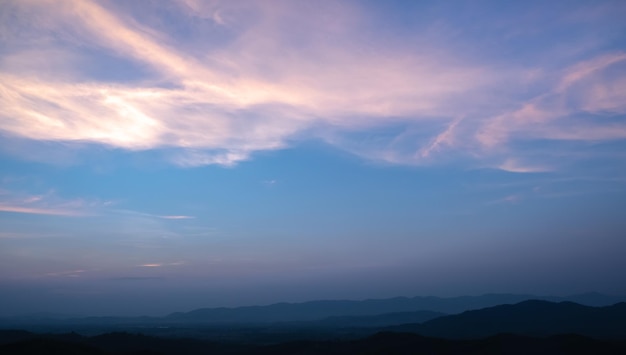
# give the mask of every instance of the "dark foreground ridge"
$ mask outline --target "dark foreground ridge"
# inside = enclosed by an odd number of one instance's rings
[[[391,327],[387,330],[403,332],[413,332],[431,336],[457,339],[462,338],[469,339],[489,336],[500,333],[511,333],[535,336],[544,336],[558,334],[572,333],[596,338],[613,339],[626,339],[626,303],[622,302],[611,306],[601,307],[591,307],[569,302],[556,303],[537,300],[531,300],[512,305],[503,305],[465,312],[455,315],[444,316],[419,324],[408,324]]]
[[[128,333],[110,333],[92,337],[84,337],[74,334],[42,335],[18,331],[1,331],[0,354],[12,355],[67,354],[79,355],[86,354],[174,354],[178,355],[207,354],[399,354],[580,354],[626,354],[626,341],[599,340],[577,335],[567,334],[541,338],[507,334],[502,334],[475,340],[448,340],[421,336],[417,334],[407,333],[382,332],[362,339],[338,341],[295,341],[269,345],[258,345],[221,343],[190,339],[168,339]]]

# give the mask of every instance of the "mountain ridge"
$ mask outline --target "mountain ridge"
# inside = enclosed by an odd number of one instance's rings
[[[626,300],[626,296],[610,296],[597,293],[588,293],[564,297],[548,296],[538,296],[527,294],[500,294],[490,293],[478,296],[439,297],[431,296],[399,297],[380,299],[369,299],[357,301],[347,300],[323,300],[294,303],[281,302],[263,306],[256,306],[205,308],[196,309],[188,312],[175,312],[164,317],[170,320],[187,320],[210,319],[222,321],[246,320],[251,321],[268,321],[272,322],[289,321],[307,321],[336,316],[362,316],[401,312],[428,311],[451,314],[503,304],[513,304],[532,299],[545,300],[554,302],[571,301],[590,306],[606,306]],[[290,318],[280,318],[276,314],[291,314]]]
[[[467,339],[484,337],[502,333],[509,333],[532,336],[543,336],[559,334],[577,334],[597,338],[613,338],[626,339],[626,302],[621,302],[610,306],[598,307],[587,306],[567,301],[557,303],[543,300],[528,300],[512,305],[508,304],[468,311],[458,314],[444,316],[421,323],[400,325],[386,328],[386,330],[397,332],[410,332],[428,336],[458,339]]]
[[[324,300],[295,303],[282,302],[263,306],[255,306],[207,308],[201,308],[186,312],[174,312],[162,317],[99,317],[95,316],[66,318],[29,316],[23,317],[8,317],[0,318],[0,326],[38,324],[181,324],[266,324],[286,322],[304,322],[321,321],[330,317],[368,317],[386,315],[393,313],[420,312],[426,311],[452,315],[472,310],[507,304],[515,304],[531,299],[555,302],[570,301],[589,306],[605,306],[622,301],[626,301],[626,297],[618,296],[609,296],[597,293],[589,293],[563,297],[525,295],[521,294],[492,294],[477,296],[464,296],[444,298],[432,296],[398,297],[382,299],[370,299],[357,301],[349,300]]]

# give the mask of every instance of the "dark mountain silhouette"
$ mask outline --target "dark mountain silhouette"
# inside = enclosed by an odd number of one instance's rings
[[[410,323],[420,323],[446,315],[444,313],[429,311],[417,311],[415,312],[403,312],[387,313],[378,315],[364,316],[333,316],[317,321],[307,322],[312,325],[330,327],[382,327],[386,326]]]
[[[222,343],[192,339],[185,339],[163,338],[123,332],[108,333],[90,337],[81,336],[74,333],[66,334],[39,334],[26,332],[6,331],[0,330],[0,354],[27,354],[31,355],[38,354],[96,354],[225,354],[238,353],[251,347],[250,345]],[[11,336],[16,336],[16,340],[11,342]]]
[[[555,302],[560,302],[567,301],[589,306],[598,307],[614,305],[614,304],[622,302],[626,302],[626,297],[613,296],[605,295],[600,293],[594,292],[590,292],[588,293],[579,294],[561,298],[557,298],[553,299],[549,298],[544,299]],[[532,298],[535,299],[543,299],[541,298]]]
[[[30,333],[28,338],[7,343],[7,336],[0,330],[0,338],[5,340],[0,343],[0,354],[14,355],[65,354],[79,355],[88,354],[171,354],[181,355],[208,354],[379,354],[512,354],[593,354],[602,355],[626,353],[626,342],[594,339],[578,335],[568,334],[542,338],[505,334],[474,340],[450,340],[426,337],[417,334],[384,332],[356,340],[315,341],[299,340],[266,345],[219,343],[190,339],[171,339],[124,333],[113,333],[92,337],[77,337],[73,335],[40,335]]]
[[[576,354],[622,354],[626,349],[626,342],[602,341],[575,335],[562,335],[546,338],[536,338],[507,334],[502,334],[482,339],[472,340],[448,340],[426,337],[415,334],[386,332],[382,332],[363,339],[353,341],[335,342],[312,342],[308,341],[292,342],[268,346],[259,349],[254,353],[263,354],[425,354],[440,354],[444,355],[463,354],[467,355],[500,354],[520,355],[525,354],[543,355]]]
[[[599,338],[607,338],[626,339],[626,303],[619,303],[611,306],[601,307],[591,307],[569,302],[562,302],[558,303],[536,300],[530,300],[512,305],[501,305],[442,317],[418,324],[395,326],[388,329],[395,331],[410,331],[424,335],[448,338],[474,338],[485,337],[500,333],[511,333],[538,336],[566,333],[572,333]]]
[[[35,339],[25,340],[0,346],[0,354],[13,355],[48,355],[52,354],[77,355],[102,355],[107,354],[103,350],[82,343],[52,339],[41,339],[37,338]]]

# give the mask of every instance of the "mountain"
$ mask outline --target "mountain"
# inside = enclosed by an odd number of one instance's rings
[[[598,307],[614,305],[614,304],[622,302],[626,302],[626,297],[612,296],[599,293],[595,292],[590,292],[588,293],[579,294],[561,298],[547,299],[545,300],[560,301],[568,301],[584,305]]]
[[[300,303],[281,303],[264,306],[254,306],[231,308],[206,308],[185,312],[173,313],[166,317],[167,321],[182,322],[246,323],[287,322],[320,320],[324,318],[336,316],[364,316],[403,312],[428,311],[450,314],[454,314],[469,310],[478,309],[504,304],[513,304],[532,299],[537,299],[558,302],[563,301],[578,300],[583,304],[594,306],[606,306],[622,301],[626,301],[626,297],[616,297],[597,294],[587,294],[568,297],[545,297],[529,295],[505,294],[487,294],[480,296],[465,296],[449,298],[429,297],[401,297],[386,299],[374,299],[358,301],[337,300],[315,301]]]
[[[611,306],[601,307],[591,307],[569,302],[561,302],[557,303],[538,300],[531,300],[512,305],[501,305],[477,310],[467,311],[460,314],[441,317],[419,324],[412,324],[390,327],[390,331],[409,331],[428,336],[465,339],[486,337],[501,333],[510,333],[537,336],[572,333],[599,338],[605,338],[626,339],[626,303],[619,303]]]
[[[421,336],[416,334],[386,332],[382,332],[359,340],[334,342],[317,342],[309,341],[289,342],[258,348],[252,353],[259,354],[391,354],[401,355],[424,354],[467,355],[530,354],[539,355],[584,354],[605,355],[624,354],[626,350],[626,342],[599,340],[576,335],[561,335],[545,338],[538,338],[508,334],[502,334],[482,339],[468,340],[448,340]]]
[[[407,298],[394,298],[392,299],[356,301],[316,301],[301,303],[281,303],[265,306],[256,306],[232,308],[214,308],[200,309],[185,313],[174,313],[164,318],[169,321],[184,322],[241,323],[264,323],[320,321],[330,317],[350,317],[373,316],[382,314],[419,311],[421,302]]]
[[[59,326],[70,331],[72,326],[153,326],[214,325],[234,324],[245,325],[266,325],[276,323],[303,322],[316,322],[320,325],[338,326],[373,327],[407,323],[419,323],[431,319],[433,315],[399,314],[417,312],[432,312],[450,314],[455,314],[465,311],[485,308],[503,304],[514,304],[531,299],[539,299],[556,302],[574,300],[589,306],[605,306],[622,301],[626,301],[626,297],[616,297],[593,293],[566,297],[541,297],[529,295],[503,294],[488,294],[480,296],[466,296],[449,298],[429,297],[401,297],[385,299],[374,299],[358,301],[338,300],[315,301],[300,303],[281,303],[264,306],[254,306],[230,308],[206,308],[185,312],[173,313],[164,317],[80,317],[66,318],[56,315],[37,314],[24,317],[10,317],[0,318],[0,328],[19,328],[40,331],[45,329],[32,326]],[[372,318],[351,319],[340,317],[374,317]]]
[[[540,338],[508,334],[502,334],[482,339],[468,340],[447,340],[406,333],[383,332],[358,339],[348,340],[317,341],[313,340],[281,341],[271,344],[249,344],[245,342],[213,342],[194,339],[165,338],[117,332],[90,337],[83,337],[72,334],[23,334],[16,338],[0,342],[0,354],[26,354],[30,355],[47,354],[101,354],[170,354],[174,355],[216,354],[270,354],[274,355],[289,354],[443,354],[451,355],[460,354],[468,355],[475,354],[534,354],[538,355],[581,354],[589,354],[602,355],[626,353],[626,341],[614,341],[594,339],[571,334]],[[11,334],[7,335],[0,331],[0,339],[10,338]]]
[[[444,313],[429,311],[416,311],[414,312],[403,312],[387,313],[378,315],[362,316],[333,316],[318,321],[306,322],[314,325],[329,327],[380,327],[410,323],[420,323],[446,315]]]

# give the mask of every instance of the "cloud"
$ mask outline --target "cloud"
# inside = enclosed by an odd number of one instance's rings
[[[144,267],[159,267],[163,266],[163,264],[157,263],[149,263],[145,264],[142,264],[139,266]]]
[[[517,159],[507,159],[506,161],[497,167],[498,169],[510,172],[519,173],[531,173],[548,172],[554,170],[544,166],[528,165],[520,163]]]
[[[132,216],[135,216],[143,218],[147,218],[155,220],[157,219],[176,220],[195,219],[195,216],[183,215],[162,215],[154,214],[143,212],[128,210],[112,209],[111,212]]]
[[[523,200],[522,196],[518,194],[512,194],[500,199],[492,201],[490,201],[486,204],[516,204]]]
[[[489,119],[478,132],[476,137],[483,146],[492,147],[502,144],[514,139],[530,139],[595,141],[616,140],[626,139],[626,121],[608,121],[602,117],[626,115],[626,52],[599,55],[591,60],[578,63],[564,70],[557,83],[549,91],[520,104],[518,108]]]
[[[192,216],[180,215],[166,215],[162,216],[158,216],[158,217],[163,219],[178,220],[188,219],[192,219],[196,218]]]
[[[80,275],[84,273],[88,270],[78,269],[77,270],[73,270],[58,272],[53,272],[47,273],[43,276],[50,277],[71,277],[73,278],[82,276]]]
[[[132,276],[127,276],[125,277],[120,277],[110,278],[110,280],[117,281],[150,281],[163,280],[166,278],[162,277],[152,277]]]
[[[79,2],[74,6],[61,6],[52,12],[54,20],[49,31],[74,34],[73,40],[89,42],[106,52],[113,52],[130,61],[137,61],[152,66],[158,73],[149,81],[125,85],[89,80],[64,81],[33,76],[2,74],[2,97],[4,130],[14,135],[37,140],[86,141],[100,143],[131,150],[149,149],[165,146],[184,148],[184,152],[174,159],[181,165],[189,166],[212,164],[228,165],[247,159],[253,151],[284,148],[290,136],[316,125],[328,125],[348,128],[378,126],[382,118],[418,113],[429,114],[439,112],[449,95],[458,95],[484,81],[482,69],[463,66],[457,63],[442,66],[439,59],[426,56],[396,59],[392,56],[371,53],[360,57],[354,48],[328,48],[321,39],[313,38],[314,53],[293,52],[291,57],[283,59],[273,56],[280,46],[294,47],[293,43],[272,43],[258,47],[264,37],[282,35],[265,22],[257,28],[246,31],[228,46],[214,56],[217,63],[228,63],[227,74],[217,65],[205,64],[159,41],[159,36],[148,36],[142,27],[131,21],[126,22],[105,8],[89,2]],[[259,62],[278,72],[275,79],[259,71]],[[159,87],[164,79],[172,87]],[[415,85],[415,80],[429,84]],[[42,5],[41,12],[50,8]]]
[[[62,216],[83,216],[86,214],[79,211],[67,209],[59,208],[47,208],[27,207],[16,205],[12,205],[8,204],[0,203],[0,211],[5,212],[19,213],[30,214],[49,215]]]
[[[433,152],[437,151],[443,146],[450,146],[454,144],[454,132],[457,125],[461,122],[462,117],[451,122],[445,130],[434,138],[431,143],[426,146],[419,151],[417,155],[422,158],[426,158]]]
[[[89,200],[80,198],[70,199],[64,199],[60,197],[52,190],[40,195],[25,194],[18,192],[3,190],[0,194],[0,212],[57,216],[76,217],[92,216],[101,208],[109,204],[109,201],[102,202],[98,200]]]
[[[139,265],[139,267],[152,268],[157,268],[167,266],[178,266],[183,265],[186,263],[182,261],[176,261],[178,262],[160,263],[148,263]]]
[[[367,159],[394,164],[429,164],[455,156],[480,166],[497,159],[506,160],[517,141],[601,141],[626,139],[626,126],[622,120],[602,121],[602,117],[620,117],[626,113],[626,55],[622,50],[600,51],[601,41],[569,55],[560,53],[526,67],[505,56],[494,58],[464,52],[466,40],[480,48],[480,38],[455,38],[460,29],[442,19],[434,19],[419,29],[400,29],[392,42],[378,27],[376,11],[355,4],[327,2],[312,7],[305,2],[204,2],[188,0],[166,4],[171,21],[161,21],[156,8],[130,3],[105,3],[68,1],[9,1],[2,5],[9,16],[0,27],[7,54],[0,58],[0,125],[2,133],[25,140],[93,143],[133,151],[160,149],[172,163],[185,167],[212,165],[231,166],[252,158],[256,152],[283,149],[304,139],[317,138]],[[400,131],[375,142],[357,137],[391,127],[404,127]],[[567,15],[569,29],[603,19],[604,10],[598,17],[577,22]],[[509,38],[494,32],[494,43],[507,47]],[[557,59],[564,70],[552,70]],[[127,76],[110,74],[127,71]],[[525,36],[515,29],[516,36]]]

